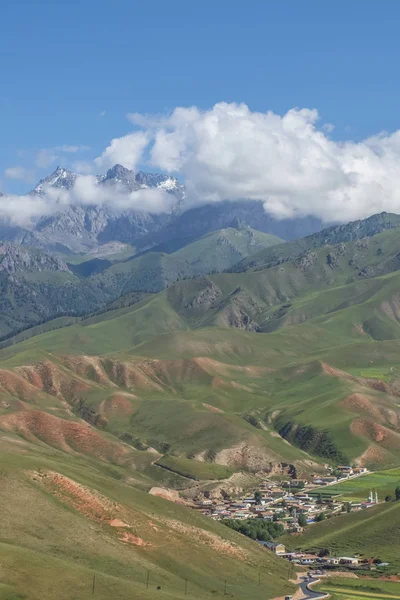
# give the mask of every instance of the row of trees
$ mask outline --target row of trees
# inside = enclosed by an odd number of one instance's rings
[[[398,485],[395,489],[394,496],[396,501],[400,501],[400,485]],[[389,502],[392,500],[392,496],[388,495],[385,497],[385,501],[388,502]]]
[[[232,529],[254,540],[270,541],[275,538],[283,535],[284,531],[282,524],[274,522],[257,519],[236,520],[234,519],[223,519],[221,522]]]

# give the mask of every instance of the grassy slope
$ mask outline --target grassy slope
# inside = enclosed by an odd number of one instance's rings
[[[310,525],[304,533],[297,537],[287,536],[281,539],[291,548],[314,549],[329,548],[332,554],[347,556],[351,556],[358,552],[368,557],[376,557],[389,562],[394,566],[400,566],[400,549],[398,543],[398,529],[400,525],[400,502],[391,502],[382,504],[367,510],[335,517],[318,524]]]
[[[345,481],[336,485],[330,486],[323,490],[324,495],[334,496],[339,494],[342,499],[357,502],[365,501],[368,497],[371,491],[378,491],[378,496],[381,502],[388,495],[394,498],[394,491],[397,485],[400,485],[400,468],[383,470],[365,475],[348,481]]]
[[[0,311],[2,318],[0,325],[0,335],[8,335],[30,326],[63,314],[75,316],[100,309],[123,295],[138,291],[147,292],[158,292],[177,280],[227,268],[256,249],[275,244],[280,239],[246,228],[239,230],[231,228],[218,231],[206,236],[171,255],[159,252],[151,252],[112,264],[108,258],[104,259],[95,258],[71,267],[80,277],[72,273],[46,270],[46,265],[39,265],[40,271],[30,272],[24,271],[23,263],[11,278],[8,273],[0,273]],[[54,259],[48,257],[50,268],[53,268]],[[32,255],[41,255],[40,251],[31,250]]]
[[[384,581],[380,580],[376,581],[370,579],[366,580],[365,578],[359,579],[333,577],[329,577],[329,579],[323,580],[321,584],[312,588],[320,591],[330,593],[332,598],[339,600],[368,600],[378,598],[400,598],[400,585],[398,582]]]
[[[210,598],[214,589],[222,593],[226,577],[231,592],[238,598],[252,598],[273,597],[291,589],[286,580],[287,568],[284,563],[245,538],[189,509],[136,490],[121,479],[112,478],[101,465],[63,456],[41,455],[28,444],[16,446],[12,439],[1,437],[0,442],[2,450],[2,461],[0,498],[3,509],[3,523],[0,536],[1,578],[0,597],[39,599],[87,598],[91,593],[95,573],[95,596],[99,598],[153,598],[158,585],[157,598],[183,598],[187,577],[189,598]],[[268,579],[268,588],[257,585],[259,567]],[[107,522],[117,517],[131,527],[111,527]],[[132,536],[131,543],[120,540],[127,531]],[[145,590],[148,570],[150,574],[149,590]]]
[[[241,272],[251,269],[260,269],[289,260],[296,258],[306,252],[320,248],[324,246],[335,244],[344,243],[354,240],[358,240],[367,237],[374,236],[380,232],[396,228],[400,225],[400,216],[395,214],[385,212],[380,214],[374,215],[366,219],[343,225],[333,226],[299,240],[295,240],[269,249],[262,250],[235,266],[234,271]]]

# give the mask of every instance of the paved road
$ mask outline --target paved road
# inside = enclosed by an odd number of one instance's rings
[[[302,590],[305,599],[310,599],[315,600],[325,598],[330,594],[314,591],[308,586],[311,584],[311,586],[316,584],[320,580],[316,577],[312,577],[304,576],[299,584],[300,589]]]

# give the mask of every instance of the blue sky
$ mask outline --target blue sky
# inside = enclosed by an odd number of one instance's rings
[[[0,178],[6,191],[19,192],[29,189],[29,184],[5,178],[4,169],[18,165],[32,171],[32,180],[53,168],[35,166],[39,150],[65,146],[91,147],[83,151],[62,153],[62,162],[68,165],[74,160],[89,160],[101,154],[112,138],[124,135],[132,129],[125,116],[130,112],[157,113],[173,110],[177,106],[196,106],[206,110],[218,102],[245,102],[252,111],[272,111],[282,114],[292,107],[317,108],[323,120],[335,124],[334,138],[358,140],[383,130],[392,131],[400,127],[399,101],[400,81],[398,76],[400,3],[388,0],[385,4],[370,0],[325,2],[319,0],[261,1],[203,0],[197,3],[179,0],[142,2],[119,0],[111,2],[86,0],[65,2],[24,1],[16,0],[2,13],[0,112]]]

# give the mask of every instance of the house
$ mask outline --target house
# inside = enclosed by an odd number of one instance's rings
[[[268,521],[272,521],[274,513],[271,511],[264,511],[258,513],[258,518],[261,518]]]
[[[270,541],[263,541],[257,540],[259,543],[276,554],[281,555],[279,554],[284,554],[286,550],[284,545],[279,543],[275,543]]]
[[[347,465],[348,466],[344,466],[342,465],[337,467],[336,466],[336,470],[342,474],[345,475],[351,475],[354,473],[352,467]]]
[[[339,565],[340,563],[340,559],[336,557],[332,557],[334,558],[329,558],[327,561],[328,564],[333,565]]]
[[[355,474],[359,475],[367,472],[367,468],[363,467],[357,467],[353,469],[354,474]]]
[[[286,495],[286,492],[281,488],[273,488],[271,491],[271,496],[274,498],[278,498],[282,497]]]
[[[359,563],[359,559],[354,557],[340,557],[339,560],[339,564],[346,565],[358,565]]]
[[[322,483],[327,484],[329,484],[337,482],[337,477],[333,476],[326,476],[321,478]]]

